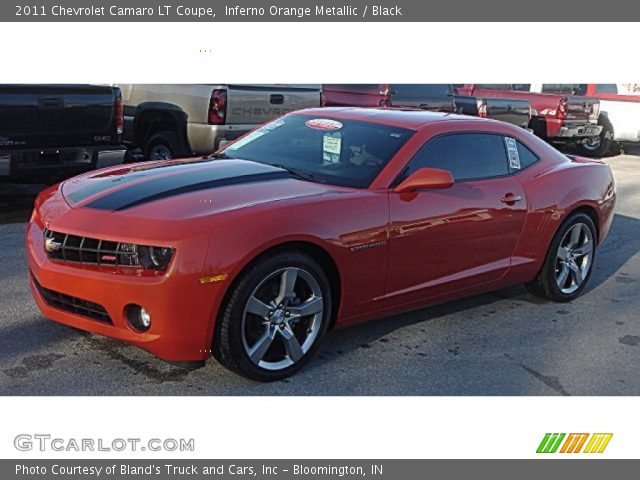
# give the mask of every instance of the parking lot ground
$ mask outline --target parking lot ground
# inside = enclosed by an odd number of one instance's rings
[[[43,319],[29,294],[23,240],[24,223],[4,223],[0,228],[0,395],[10,395],[640,395],[640,156],[621,155],[605,160],[612,166],[617,181],[618,203],[612,231],[596,257],[595,270],[585,295],[570,304],[549,303],[535,298],[519,287],[440,305],[330,333],[309,365],[292,379],[265,385],[238,377],[211,360],[204,368],[188,371],[165,363],[143,351],[100,336],[83,333]],[[0,222],[25,222],[32,199],[23,191],[14,210],[1,204],[7,197],[0,194]]]

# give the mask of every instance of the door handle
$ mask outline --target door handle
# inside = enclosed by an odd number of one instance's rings
[[[522,200],[522,196],[516,195],[512,193],[507,193],[499,200],[503,203],[509,205],[513,205],[518,202]]]

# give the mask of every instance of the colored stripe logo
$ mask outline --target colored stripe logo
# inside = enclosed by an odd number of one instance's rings
[[[607,447],[613,435],[612,433],[571,433],[567,435],[566,433],[546,433],[538,447],[535,453],[603,453]]]

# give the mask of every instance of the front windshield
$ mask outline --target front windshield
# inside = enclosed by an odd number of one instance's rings
[[[382,169],[414,132],[407,129],[374,123],[295,114],[280,118],[265,125],[235,142],[222,151],[221,156],[254,161],[286,168],[296,173],[302,178],[329,184],[359,188],[367,188]]]

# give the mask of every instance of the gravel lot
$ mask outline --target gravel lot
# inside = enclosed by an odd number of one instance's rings
[[[83,333],[43,319],[29,294],[23,240],[24,222],[29,210],[34,187],[1,187],[0,200],[0,338],[0,395],[640,395],[640,282],[640,156],[622,155],[606,160],[614,168],[618,189],[618,207],[611,234],[599,252],[588,291],[572,304],[555,304],[537,300],[520,287],[416,311],[329,334],[315,359],[298,375],[281,383],[259,384],[231,374],[212,359],[204,368],[190,371],[171,366],[136,348],[97,336]]]

